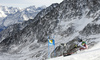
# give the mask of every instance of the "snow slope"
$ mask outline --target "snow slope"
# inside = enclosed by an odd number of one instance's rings
[[[75,54],[69,56],[63,57],[63,56],[55,58],[47,59],[44,58],[44,60],[99,60],[100,58],[100,52],[99,54],[100,50],[100,46],[99,48],[100,44],[100,41],[99,43],[95,45],[95,46],[90,49],[85,50],[83,51],[79,51]],[[38,56],[37,54],[35,54],[36,51],[39,50],[37,51],[44,49],[46,50],[48,50],[46,48],[48,47],[46,46],[43,48],[42,46],[40,49],[36,49],[35,51],[29,51],[31,52],[25,51],[28,53],[21,53],[17,54],[19,53],[15,54],[1,53],[0,54],[0,60],[43,60],[43,56],[39,57]],[[46,54],[43,52],[42,52],[41,51],[42,55]],[[28,47],[27,47],[23,50],[27,50]],[[35,55],[37,55],[37,56],[38,57],[32,57]],[[98,38],[97,40],[99,40]],[[17,48],[16,46],[15,48]],[[38,52],[38,53],[39,53],[40,52]],[[33,54],[34,54],[34,55],[33,55]]]
[[[66,43],[72,40],[77,37],[79,37],[86,41],[89,46],[89,48],[91,44],[91,48],[93,45],[92,45],[93,43],[91,42],[96,42],[100,40],[100,17],[98,12],[100,11],[100,5],[98,5],[99,4],[97,0],[96,3],[97,1],[97,5],[90,4],[88,4],[92,1],[93,2],[95,1],[90,0],[86,1],[84,0],[80,0],[76,2],[76,0],[64,0],[63,2],[58,5],[54,9],[54,7],[49,8],[45,10],[44,10],[35,17],[35,19],[27,21],[26,23],[23,23],[23,25],[18,25],[11,26],[0,33],[0,42],[1,40],[0,47],[0,53],[1,51],[0,58],[1,58],[0,60],[46,60],[48,56],[48,50],[47,37],[50,36],[55,36],[55,41],[56,45],[55,47],[59,46],[62,43]],[[98,53],[96,53],[97,52],[99,52],[99,50],[94,50],[99,48],[97,45],[94,49],[94,46],[93,48],[83,51],[77,53],[79,54],[76,54],[60,59],[60,56],[59,59],[61,60],[65,60],[63,59],[70,60],[78,60],[78,58],[87,60],[87,58],[89,58],[95,55],[97,56],[95,57],[98,57]],[[23,26],[26,25],[24,28],[18,29],[21,27],[19,26]],[[82,58],[87,54],[88,56],[86,58]],[[59,52],[58,50],[57,54]],[[93,8],[88,8],[91,7]],[[57,60],[56,57],[55,59]],[[85,5],[85,9],[84,7]],[[95,54],[93,53],[95,52]],[[27,23],[28,22],[30,23]],[[5,52],[2,52],[3,51]],[[6,52],[8,53],[5,53]],[[90,54],[92,55],[89,55]]]
[[[78,51],[77,54],[74,54],[70,56],[63,57],[63,56],[55,58],[49,59],[46,60],[99,60],[100,58],[100,43],[99,43],[97,44],[93,47],[93,48],[82,51]]]

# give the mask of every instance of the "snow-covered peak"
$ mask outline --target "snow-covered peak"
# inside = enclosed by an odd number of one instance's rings
[[[40,7],[36,8],[35,6],[30,6],[23,9],[18,8],[20,9],[16,8],[10,7],[1,6],[0,9],[0,17],[1,21],[0,19],[0,25],[7,27],[10,25],[12,25],[16,23],[21,23],[30,19],[34,19],[34,18],[38,13],[39,12],[43,9],[47,7]],[[2,27],[0,27],[0,29],[5,29]]]
[[[67,46],[65,47],[70,47],[65,51],[67,51],[72,48],[69,46],[73,45],[72,47],[76,47],[72,44],[73,41],[75,41],[75,38],[79,37],[83,40],[86,41],[89,48],[89,49],[99,42],[98,40],[100,40],[100,12],[99,14],[100,7],[100,3],[99,5],[100,0],[65,0],[59,4],[55,5],[55,4],[50,6],[45,9],[44,8],[41,12],[37,14],[35,18],[27,21],[20,24],[17,24],[10,26],[6,29],[0,33],[0,41],[1,39],[0,46],[0,50],[2,53],[5,52],[11,55],[1,55],[3,56],[11,58],[12,60],[16,59],[17,60],[33,60],[31,59],[40,60],[46,60],[48,57],[48,43],[47,45],[48,40],[48,36],[52,37],[53,36],[54,36],[55,44],[56,49],[54,51],[53,47],[50,48],[52,53],[50,53],[52,58],[53,57],[60,56],[64,51],[65,50],[61,47],[58,46],[61,46],[61,43],[67,43]],[[25,11],[21,11],[22,14],[20,14],[17,12],[14,16],[18,18],[20,15],[20,17],[22,20],[24,15],[24,19],[27,19],[26,16],[28,17],[27,13],[28,15],[29,10],[27,12],[27,9],[25,13]],[[55,54],[52,52],[56,51],[56,56],[52,55]],[[74,58],[72,59],[69,58],[67,59],[74,60]],[[98,55],[98,53],[97,53],[93,55]],[[17,22],[18,22],[18,20],[14,20]],[[34,15],[32,14],[34,13],[30,14],[29,15]],[[88,55],[87,59],[89,57]],[[76,58],[75,58],[76,60],[78,59]],[[15,19],[17,18],[12,18]],[[80,56],[82,57],[81,54]],[[12,20],[11,22],[13,22]],[[70,43],[68,43],[69,41]],[[15,52],[15,56],[14,54]],[[90,54],[92,54],[91,52]],[[79,56],[78,54],[77,56]]]
[[[0,15],[1,19],[3,17],[5,17],[10,14],[13,14],[19,10],[18,8],[8,7],[4,6],[0,6]]]
[[[2,18],[7,16],[1,9],[0,12],[0,17]]]
[[[18,11],[22,9],[17,8],[4,6],[0,5],[0,31],[6,28],[5,27],[4,24],[3,26],[4,20],[8,15],[10,15],[14,14]]]
[[[33,4],[33,6],[26,7],[25,9],[37,10],[36,9],[36,8]]]
[[[40,10],[41,12],[41,10],[46,8],[45,4],[44,6],[36,7],[34,5],[32,6],[27,7],[24,9],[22,10],[28,10],[26,11],[32,10],[36,11]]]
[[[0,10],[2,11],[7,15],[16,13],[16,12],[21,9],[17,8],[4,6],[0,6]]]

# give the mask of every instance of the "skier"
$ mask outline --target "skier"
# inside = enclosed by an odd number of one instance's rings
[[[86,43],[86,42],[81,39],[80,38],[78,45],[80,48],[79,50],[83,50],[88,48],[87,44]]]
[[[63,56],[67,56],[71,55],[75,53],[79,50],[83,50],[88,48],[87,44],[86,43],[86,42],[81,39],[78,39],[78,41],[75,45],[75,43],[73,43],[71,44],[69,50],[68,48],[67,53],[64,53]],[[74,40],[72,41],[74,42]]]

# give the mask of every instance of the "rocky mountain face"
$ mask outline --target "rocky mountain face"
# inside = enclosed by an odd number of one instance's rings
[[[4,28],[7,27],[16,23],[21,23],[30,19],[33,19],[38,13],[39,12],[43,9],[47,8],[44,6],[43,6],[36,8],[35,6],[31,6],[24,9],[15,8],[11,7],[0,6],[1,9],[0,10],[1,14],[0,17],[1,15],[0,20],[0,30],[6,29]]]
[[[38,18],[39,19],[40,19],[52,10],[54,9],[52,8],[56,8],[54,7],[58,5],[56,4],[52,4],[51,6],[47,7],[47,8],[42,10],[42,11],[38,13],[36,17],[33,19],[35,20],[31,19],[29,20],[19,24],[15,24],[10,26],[6,29],[0,33],[1,36],[2,34],[2,37],[0,37],[1,40],[3,40],[3,37],[7,37],[13,35],[13,33],[17,32],[15,31],[20,31],[24,29],[25,27],[30,25],[32,23],[36,22]],[[16,27],[15,28],[15,26],[16,26]],[[17,30],[17,28],[18,28],[18,29]],[[13,29],[14,29],[14,30],[13,31]],[[8,33],[9,33],[9,34],[8,35]]]
[[[61,43],[69,43],[67,42],[71,41],[77,37],[81,38],[85,41],[86,41],[89,47],[93,46],[97,41],[98,43],[97,39],[99,38],[100,34],[100,19],[99,21],[100,15],[100,5],[99,0],[65,0],[58,4],[54,4],[41,11],[41,12],[37,14],[35,18],[26,22],[20,23],[22,24],[17,24],[10,26],[5,30],[0,33],[0,51],[14,54],[15,52],[16,54],[18,53],[23,55],[23,53],[25,57],[27,56],[27,58],[26,58],[20,57],[20,59],[23,58],[23,60],[31,57],[32,58],[38,60],[43,60],[47,59],[48,52],[47,39],[48,36],[52,37],[54,34],[55,38],[56,45],[57,49],[58,47]],[[59,52],[61,51],[59,48],[57,52]],[[16,57],[20,56],[21,55],[17,55]],[[52,46],[51,49],[53,49]],[[59,54],[61,54],[60,52]]]

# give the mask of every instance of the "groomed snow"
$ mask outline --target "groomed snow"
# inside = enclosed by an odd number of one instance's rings
[[[70,56],[63,57],[63,56],[55,58],[47,59],[48,60],[100,60],[100,43],[98,43],[98,44],[93,47],[93,48],[82,51],[80,51],[76,54],[74,54]]]

